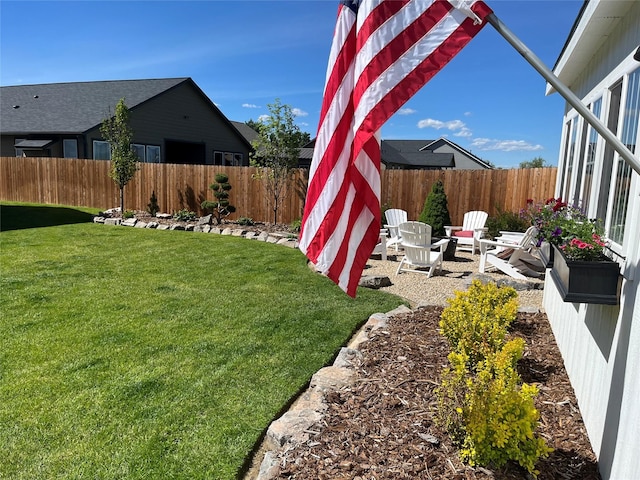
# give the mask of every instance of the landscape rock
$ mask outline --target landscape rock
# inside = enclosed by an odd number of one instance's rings
[[[183,225],[179,224],[172,224],[169,229],[172,230],[185,230],[185,227]]]
[[[279,419],[271,423],[267,431],[266,440],[269,444],[275,447],[283,447],[289,444],[297,445],[309,439],[309,434],[307,431],[311,426],[321,419],[321,414],[315,410],[309,409],[300,409],[298,410],[291,410],[282,415]]]
[[[147,223],[145,222],[139,221],[135,224],[135,228],[145,228],[147,227]]]
[[[391,279],[387,276],[370,276],[364,275],[366,276],[362,276],[359,282],[359,286],[366,288],[375,289],[379,289],[383,287],[387,287],[392,285]]]
[[[132,227],[136,225],[137,221],[138,220],[134,217],[132,218],[127,218],[123,220],[122,219],[121,225],[124,226],[130,226]]]
[[[160,219],[171,219],[172,217],[172,215],[167,213],[156,213],[156,215],[155,216]]]
[[[93,218],[93,222],[95,223],[99,223],[104,224],[105,222],[105,217],[100,216],[96,216]]]
[[[312,376],[310,383],[310,388],[316,388],[323,392],[330,391],[334,391],[346,386],[349,386],[353,380],[354,376],[354,372],[348,368],[332,366],[322,368]]]
[[[354,368],[362,359],[362,354],[359,350],[346,347],[342,347],[337,357],[333,364],[335,367],[346,368]]]
[[[120,225],[121,223],[121,218],[105,218],[104,224],[107,225]]]
[[[209,225],[211,224],[212,216],[213,215],[209,214],[205,216],[199,218],[198,223],[198,225]]]
[[[157,226],[157,230],[168,230],[170,229],[170,225],[166,224],[160,224]]]
[[[146,228],[154,229],[158,228],[159,224],[158,222],[152,221],[146,225]]]

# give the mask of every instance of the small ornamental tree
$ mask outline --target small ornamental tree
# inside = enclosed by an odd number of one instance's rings
[[[120,191],[120,209],[124,215],[124,187],[134,176],[138,168],[138,160],[137,156],[131,147],[133,138],[133,132],[129,124],[129,111],[124,101],[124,98],[121,98],[115,108],[115,115],[105,119],[100,126],[100,133],[110,145],[111,161],[111,169],[109,175],[119,187]]]
[[[215,177],[215,182],[208,187],[214,192],[215,201],[210,201],[206,200],[201,203],[201,208],[205,211],[211,211],[217,222],[217,224],[221,224],[223,219],[232,213],[236,211],[236,208],[229,203],[229,192],[232,187],[228,182],[229,176],[223,173],[218,173]]]
[[[438,180],[433,184],[431,192],[427,196],[423,209],[419,216],[419,221],[427,224],[432,227],[432,234],[435,236],[444,236],[445,232],[444,225],[451,225],[451,221],[448,206],[447,198],[442,181]]]
[[[259,173],[254,174],[254,178],[264,182],[265,193],[272,206],[273,214],[273,222],[277,224],[278,212],[281,202],[288,196],[291,176],[291,170],[297,166],[302,141],[307,139],[294,122],[294,112],[290,106],[281,103],[277,98],[274,104],[268,104],[270,115],[264,118],[257,129],[258,136],[252,143],[254,150],[251,159],[251,165],[260,168]]]

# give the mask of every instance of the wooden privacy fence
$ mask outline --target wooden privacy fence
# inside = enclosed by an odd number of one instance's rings
[[[381,202],[390,207],[407,210],[410,219],[417,219],[432,186],[439,178],[444,183],[452,223],[459,225],[465,212],[471,210],[485,210],[492,216],[499,209],[506,211],[517,211],[525,206],[527,199],[544,200],[554,195],[557,168],[492,170],[382,170],[381,175]],[[236,213],[229,218],[249,217],[255,221],[273,222],[273,212],[271,202],[265,191],[264,183],[254,177],[260,170],[252,167],[227,167],[203,165],[141,164],[136,176],[125,188],[125,208],[145,210],[154,191],[161,211],[171,213],[185,208],[202,214],[200,204],[204,199],[214,200],[213,193],[208,187],[213,182],[216,173],[227,173],[231,186],[230,203],[236,207]],[[0,200],[92,207],[105,210],[119,205],[119,190],[109,175],[110,161],[32,157],[0,157]],[[278,208],[278,223],[289,223],[301,217],[303,209],[307,170],[294,170],[290,192]]]

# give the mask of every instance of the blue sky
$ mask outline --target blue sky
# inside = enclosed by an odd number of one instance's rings
[[[299,127],[315,137],[330,44],[337,12],[336,0],[280,1],[265,0],[205,1],[21,1],[1,0],[0,5],[0,85],[12,85],[126,79],[191,77],[229,119],[238,121],[257,120],[277,98],[294,109]],[[515,167],[521,162],[541,157],[551,164],[557,164],[564,100],[557,94],[545,97],[545,80],[488,24],[474,40],[401,109],[382,129],[382,139],[435,139],[444,136],[498,167]],[[499,18],[551,69],[554,65],[582,5],[582,0],[485,0]]]

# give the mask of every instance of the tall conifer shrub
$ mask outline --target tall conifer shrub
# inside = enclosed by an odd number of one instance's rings
[[[432,188],[425,201],[423,209],[419,216],[419,221],[432,226],[432,236],[444,236],[445,232],[444,225],[451,225],[451,221],[448,206],[447,198],[442,181],[438,180],[433,184]]]

